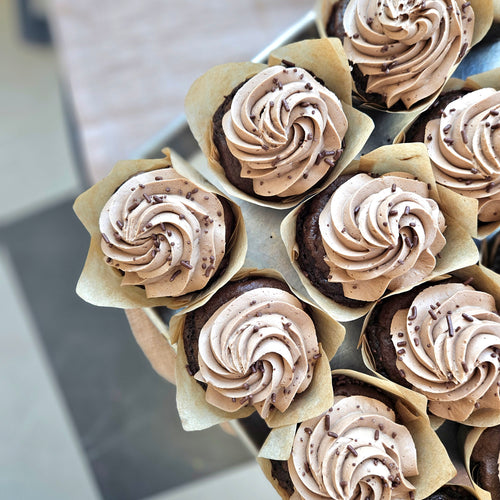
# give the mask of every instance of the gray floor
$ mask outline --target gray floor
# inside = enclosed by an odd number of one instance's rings
[[[3,425],[0,431],[0,498],[45,499],[90,499],[193,498],[206,490],[208,498],[219,498],[228,485],[240,483],[242,476],[253,483],[263,498],[275,498],[243,444],[218,428],[196,433],[187,433],[182,430],[175,408],[175,389],[154,373],[133,338],[122,311],[93,307],[80,300],[73,291],[86,254],[89,237],[71,210],[74,197],[83,188],[69,142],[66,119],[62,110],[55,55],[49,47],[24,43],[17,32],[14,2],[0,2],[0,42],[7,50],[0,52],[2,75],[0,82],[0,126],[2,171],[7,182],[1,184],[3,209],[0,213],[0,314],[5,324],[0,331],[2,346],[0,353],[0,413]]]

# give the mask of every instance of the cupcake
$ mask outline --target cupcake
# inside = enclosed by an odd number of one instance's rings
[[[338,178],[328,188],[293,211],[283,222],[282,235],[293,263],[302,281],[315,300],[341,320],[353,319],[364,314],[372,302],[381,298],[386,292],[408,288],[433,276],[439,268],[459,266],[463,258],[470,264],[477,262],[477,250],[467,234],[444,212],[445,208],[436,192],[424,146],[415,144],[381,148],[365,156],[346,173]],[[464,246],[460,255],[458,248],[451,249],[447,237]],[[458,254],[460,261],[454,261]]]
[[[486,86],[480,86],[472,77],[464,82],[458,80],[446,87],[431,108],[426,111],[402,134],[395,140],[409,142],[425,142],[437,183],[463,196],[477,201],[479,236],[483,237],[498,228],[500,221],[500,99],[499,69],[480,75]]]
[[[422,285],[404,293],[391,295],[378,303],[366,319],[362,337],[363,356],[368,366],[380,375],[423,394],[428,400],[428,411],[438,417],[471,425],[494,425],[500,422],[500,317],[497,312],[500,289],[498,278],[494,273],[477,265],[455,273],[454,277]]]
[[[269,445],[273,441],[277,444],[274,433],[284,435],[283,430],[273,431],[261,451],[260,456],[268,459],[260,459],[262,468],[283,499],[305,500],[322,498],[341,499],[409,499],[422,498],[442,485],[456,473],[443,446],[431,428],[425,413],[425,407],[415,406],[410,396],[393,385],[383,383],[371,377],[346,370],[333,371],[334,405],[325,412],[294,427],[288,440],[282,439],[281,447]]]
[[[191,129],[218,180],[230,194],[251,202],[275,208],[288,208],[296,204],[307,195],[316,192],[334,178],[358,153],[371,132],[373,125],[370,119],[350,106],[350,80],[348,66],[339,44],[323,40],[309,40],[280,48],[270,57],[269,65],[246,63],[221,65],[214,68],[198,79],[190,89],[186,98],[186,116]]]
[[[500,426],[496,426],[487,428],[476,428],[470,431],[466,438],[465,447],[465,459],[467,468],[475,490],[478,496],[482,500],[496,500],[500,499],[500,476],[498,463],[500,451]]]
[[[472,46],[486,34],[492,22],[493,8],[491,1],[441,0],[430,3],[410,0],[392,0],[384,2],[380,0],[343,0],[339,1],[325,0],[320,3],[318,21],[321,34],[343,38],[344,49],[352,67],[352,74],[357,94],[362,101],[384,110],[403,111],[424,108],[431,103]]]
[[[179,158],[166,151],[166,159],[129,161],[120,162],[106,178],[81,195],[75,203],[75,211],[91,234],[91,244],[86,264],[76,290],[86,300],[94,304],[128,308],[162,306],[174,308],[180,307],[222,285],[242,265],[246,251],[246,236],[240,210],[235,204],[209,187],[200,179],[195,180],[196,174]]]
[[[298,298],[290,289],[277,272],[266,270],[241,272],[199,307],[189,308],[173,318],[170,325],[171,341],[177,344],[177,406],[185,430],[198,430],[226,420],[247,416],[256,410],[270,427],[295,423],[306,415],[317,415],[331,405],[333,396],[330,380],[329,360],[343,340],[345,329],[317,308]]]
[[[424,499],[426,500],[478,500],[479,497],[469,488],[460,485],[450,484],[442,487],[437,491]]]

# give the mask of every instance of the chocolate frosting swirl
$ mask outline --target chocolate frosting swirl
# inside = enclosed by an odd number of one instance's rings
[[[474,411],[489,408],[500,410],[500,360],[498,355],[500,346],[500,318],[497,313],[494,298],[489,294],[475,290],[470,286],[459,283],[449,283],[428,287],[417,295],[409,309],[401,309],[394,316],[391,326],[392,340],[398,356],[396,364],[410,384],[429,399],[429,410],[436,415],[463,423]]]
[[[170,167],[142,173],[130,178],[112,195],[101,212],[99,224],[102,235],[101,247],[109,265],[125,273],[121,285],[144,285],[148,297],[179,296],[202,289],[206,285],[217,269],[224,255],[226,242],[223,207],[216,195],[201,189]]]
[[[241,177],[253,179],[253,189],[257,195],[266,197],[277,196],[282,197],[302,194],[315,185],[335,164],[342,152],[342,143],[348,124],[340,101],[335,94],[319,83],[306,71],[300,68],[285,69],[281,66],[272,66],[265,69],[246,82],[237,92],[232,102],[230,111],[224,115],[222,125],[230,152],[241,163]]]
[[[285,291],[266,287],[248,291],[231,300],[217,310],[201,329],[198,345],[198,358],[200,369],[195,375],[196,379],[207,384],[206,401],[221,409],[232,412],[244,406],[253,405],[262,417],[266,418],[273,406],[283,412],[289,407],[296,394],[306,390],[312,379],[315,363],[320,355],[314,323],[297,298]]]
[[[354,395],[347,397],[335,397],[335,405],[325,414],[309,420],[301,424],[295,436],[291,455],[288,461],[288,468],[295,490],[294,499],[313,500],[328,498],[339,500],[364,500],[368,498],[373,500],[406,499],[414,498],[415,489],[406,477],[418,475],[416,449],[409,431],[406,427],[397,423],[393,410],[378,400],[366,396]]]
[[[325,260],[330,270],[329,281],[342,283],[345,296],[354,299],[370,301],[380,298],[387,289],[392,290],[412,285],[426,278],[433,270],[436,263],[435,256],[444,246],[446,242],[442,233],[445,227],[444,218],[436,202],[428,197],[428,186],[405,173],[392,173],[378,178],[373,178],[365,174],[356,174],[336,189],[320,215],[319,221],[320,231],[326,255]]]
[[[500,221],[500,92],[490,88],[484,88],[469,93],[451,102],[445,109],[440,118],[428,122],[425,130],[426,144],[433,166],[437,182],[465,196],[477,199],[479,203],[479,220],[485,222]]]
[[[351,0],[345,11],[344,20],[344,47],[348,57],[367,78],[366,92],[382,95],[388,109],[401,100],[407,109],[419,101],[428,97],[441,88],[447,79],[453,68],[463,57],[471,45],[474,23],[474,11],[467,0]]]

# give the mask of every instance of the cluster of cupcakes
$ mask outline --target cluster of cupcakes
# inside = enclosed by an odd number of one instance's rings
[[[496,231],[500,221],[500,78],[499,69],[461,81],[449,80],[454,69],[488,30],[494,14],[491,0],[324,0],[318,3],[317,22],[321,38],[276,48],[266,64],[234,63],[214,67],[194,83],[186,96],[186,117],[220,191],[171,150],[164,149],[164,159],[120,161],[107,177],[76,199],[75,211],[92,236],[88,257],[76,291],[92,304],[144,311],[151,322],[147,331],[130,317],[135,336],[156,370],[177,384],[177,409],[185,430],[199,430],[256,413],[269,434],[258,457],[263,470],[283,499],[394,499],[499,498],[500,396],[500,277],[480,264],[475,238],[484,238]],[[286,210],[279,226],[287,258],[273,269],[247,268],[247,225],[266,225],[266,221],[247,217],[246,206],[262,208],[260,214]],[[457,472],[435,430],[445,419],[474,427],[464,448],[473,484],[448,484]],[[402,126],[394,143],[360,155],[375,125],[362,110],[385,110]],[[362,318],[356,339],[369,375],[353,370],[333,370],[347,332],[343,323]],[[295,269],[298,292],[277,268]],[[496,459],[497,469],[492,479],[491,465]]]

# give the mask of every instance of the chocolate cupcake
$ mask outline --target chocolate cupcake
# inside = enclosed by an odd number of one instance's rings
[[[413,499],[427,494],[439,487],[454,475],[455,471],[442,444],[430,428],[428,420],[394,385],[385,385],[372,377],[345,370],[333,371],[334,405],[321,415],[303,422],[293,430],[290,439],[285,441],[280,452],[287,456],[287,460],[272,458],[265,444],[260,456],[266,456],[269,460],[259,460],[267,476],[284,499],[304,500],[321,498],[342,499]],[[432,465],[437,468],[429,475],[430,462],[425,465],[424,458],[433,452]]]
[[[285,425],[305,414],[316,415],[331,404],[332,396],[328,360],[343,339],[344,329],[320,310],[297,298],[279,275],[269,271],[249,271],[237,276],[200,307],[188,310],[175,318],[171,326],[172,341],[178,342],[178,362],[177,366],[178,400],[189,406],[178,405],[185,428],[192,430],[212,425],[222,416],[226,419],[246,416],[256,410],[269,426]],[[206,413],[200,416],[199,405]]]
[[[458,485],[445,485],[437,491],[424,499],[427,500],[478,500],[478,497],[468,488]]]
[[[358,0],[342,1],[322,0],[319,9],[318,23],[322,35],[340,37],[353,70],[352,74],[357,94],[362,101],[383,110],[402,111],[424,108],[433,100],[472,46],[486,34],[492,22],[493,8],[491,2],[473,2],[462,0],[441,0],[432,4],[410,0],[382,2],[378,0]]]
[[[451,89],[444,92],[436,101],[430,109],[425,112],[403,133],[398,136],[397,141],[414,142],[424,142],[428,151],[437,183],[448,188],[461,196],[475,200],[477,208],[477,232],[481,238],[496,230],[500,224],[500,146],[500,85],[498,81],[499,74],[497,70],[481,75],[482,80],[489,82],[491,86],[480,87],[472,77],[464,82],[454,82]]]
[[[480,429],[474,434],[479,435],[471,451],[469,462],[469,468],[472,481],[483,490],[491,495],[491,500],[496,500],[500,499],[500,475],[499,468],[500,442],[500,426],[495,426],[485,429]]]
[[[173,163],[169,153],[164,160],[147,160],[120,162],[109,176],[79,197],[75,205],[75,210],[92,235],[89,256],[77,289],[84,299],[95,304],[130,308],[163,305],[174,308],[180,307],[210,291],[227,280],[241,266],[246,250],[246,239],[240,210],[235,204],[209,187],[203,181],[195,182],[181,172],[191,173],[189,168],[177,157]]]
[[[208,158],[210,167],[229,193],[251,202],[276,208],[287,208],[296,204],[307,195],[316,192],[334,178],[360,150],[372,129],[371,120],[350,107],[350,81],[347,63],[339,45],[325,40],[309,40],[280,48],[270,58],[269,65],[244,63],[222,65],[212,69],[194,83],[186,98],[186,111],[188,122],[203,151]],[[323,64],[317,63],[324,56]]]
[[[476,266],[457,273],[455,277],[425,284],[403,293],[390,296],[380,301],[372,310],[366,320],[362,337],[364,358],[369,367],[381,375],[423,394],[428,400],[428,412],[439,417],[472,425],[493,425],[500,422],[500,317],[497,312],[497,301],[500,297],[498,278],[487,270]],[[470,277],[464,282],[463,278],[467,273]]]
[[[423,145],[409,150],[388,147],[386,151],[388,156],[393,152],[394,156],[405,153],[409,156],[402,156],[401,165],[415,161],[413,172],[394,171],[375,176],[360,172],[340,177],[327,189],[306,202],[289,216],[283,224],[291,226],[282,233],[293,261],[309,291],[315,290],[315,299],[325,297],[358,317],[366,311],[366,307],[389,291],[408,288],[432,276],[438,264],[437,258],[446,246],[445,230],[446,224],[439,202],[432,194],[432,185],[426,182],[418,168],[417,149],[422,155]],[[363,170],[364,161],[373,153],[362,158],[359,170]]]

